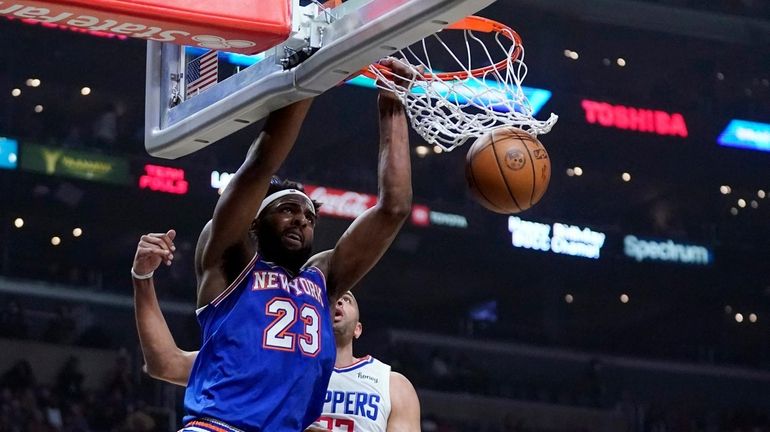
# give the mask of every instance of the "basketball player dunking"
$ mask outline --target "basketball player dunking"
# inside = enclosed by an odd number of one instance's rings
[[[420,430],[420,416],[419,401],[412,385],[403,375],[391,371],[389,366],[369,356],[358,358],[353,357],[353,341],[361,335],[360,311],[356,300],[351,292],[347,292],[337,301],[333,323],[337,357],[324,400],[323,414],[307,431],[364,432],[387,432],[402,431],[415,432]],[[187,385],[189,375],[198,352],[187,352],[178,348],[164,319],[155,294],[154,285],[151,280],[147,285],[135,290],[136,316],[143,351],[146,361],[146,372],[155,378],[183,386]],[[164,258],[164,250],[157,245],[141,240],[133,266],[145,266],[144,262],[152,260],[153,264],[149,269],[156,269]],[[171,231],[164,235],[173,240],[175,233]],[[144,237],[161,237],[165,234],[149,234]]]
[[[202,344],[191,370],[185,397],[185,431],[297,431],[305,429],[321,414],[327,386],[335,360],[332,306],[375,265],[390,245],[411,210],[411,174],[407,124],[403,108],[394,95],[381,93],[379,99],[380,126],[379,195],[377,204],[356,219],[331,250],[310,256],[316,219],[316,204],[295,186],[270,183],[272,176],[280,167],[293,146],[310,105],[310,101],[299,102],[274,112],[268,117],[262,132],[250,149],[245,160],[218,201],[212,219],[201,234],[196,251],[196,267],[198,278],[198,308],[196,312],[202,331]],[[142,237],[142,243],[163,247],[167,263],[174,254],[169,235]],[[138,262],[132,271],[135,288],[141,289],[150,279],[153,270]],[[396,60],[386,60],[399,75],[408,76],[408,70]]]

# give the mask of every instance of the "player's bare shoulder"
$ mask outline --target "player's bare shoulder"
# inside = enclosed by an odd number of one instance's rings
[[[398,372],[392,371],[390,373],[390,383],[391,393],[397,393],[402,396],[407,395],[411,393],[416,397],[416,392],[411,382],[402,374]]]
[[[388,431],[399,431],[420,432],[420,403],[416,392],[410,381],[403,375],[397,372],[390,371],[390,390],[391,412],[388,421]]]

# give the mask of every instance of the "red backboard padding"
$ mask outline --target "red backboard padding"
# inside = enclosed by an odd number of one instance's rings
[[[289,37],[291,29],[291,0],[67,0],[55,0],[33,1],[0,1],[0,15],[21,19],[29,19],[98,31],[104,31],[146,39],[251,54],[263,51],[284,41]]]

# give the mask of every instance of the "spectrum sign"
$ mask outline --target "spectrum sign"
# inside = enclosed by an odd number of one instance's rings
[[[723,146],[770,152],[770,124],[733,119],[718,138],[718,143]]]
[[[508,223],[508,228],[511,235],[512,245],[517,248],[522,248],[599,260],[601,251],[606,238],[606,234],[585,228],[559,223],[551,225],[523,220],[518,217],[510,216]]]
[[[604,127],[648,133],[664,136],[676,136],[684,138],[688,137],[688,129],[683,115],[679,113],[668,113],[664,111],[629,107],[621,105],[612,105],[608,103],[594,101],[585,99],[580,103],[585,112],[585,119],[590,124],[597,124]]]
[[[673,240],[650,240],[640,239],[632,235],[627,235],[624,239],[624,254],[628,257],[640,262],[648,260],[697,265],[707,265],[711,263],[712,259],[712,254],[706,247],[695,245],[691,245],[675,243]]]

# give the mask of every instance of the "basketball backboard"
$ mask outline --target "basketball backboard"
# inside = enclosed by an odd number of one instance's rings
[[[496,0],[350,0],[333,9],[327,9],[319,4],[301,7],[298,0],[286,0],[292,3],[292,34],[285,42],[259,55],[261,60],[187,100],[183,97],[185,63],[183,46],[148,40],[147,57],[146,107],[146,126],[145,143],[147,151],[154,156],[173,159],[195,152],[265,117],[269,112],[299,100],[321,94],[368,65],[486,7]],[[303,59],[297,64],[293,61],[298,57]]]

